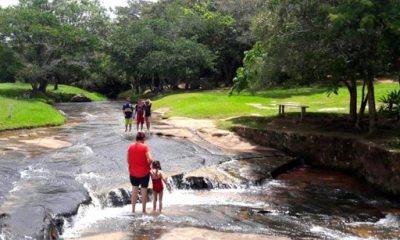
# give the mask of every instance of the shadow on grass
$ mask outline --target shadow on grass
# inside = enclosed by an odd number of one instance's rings
[[[5,89],[0,88],[0,96],[11,98],[28,98],[31,96],[32,92],[31,90],[20,88],[14,88],[16,89],[8,88],[3,88]]]
[[[292,97],[303,96],[310,96],[324,93],[328,94],[330,88],[326,87],[299,87],[297,88],[274,88],[261,91],[258,92],[253,95],[256,96],[267,98],[283,99]],[[246,95],[252,95],[251,93],[247,92],[243,93]],[[231,96],[237,96],[237,94],[235,94]]]
[[[338,113],[329,113],[311,112],[307,113],[305,118],[301,122],[299,113],[291,112],[293,113],[287,113],[285,117],[277,116],[269,116],[265,117],[259,116],[245,116],[234,118],[228,120],[232,126],[240,125],[253,128],[262,129],[269,127],[284,128],[295,128],[304,127],[310,129],[319,129],[323,131],[338,129],[343,130],[352,131],[352,125],[348,118],[348,114]]]

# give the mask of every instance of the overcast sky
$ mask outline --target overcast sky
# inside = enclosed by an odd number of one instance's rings
[[[101,1],[106,8],[108,9],[109,7],[122,6],[126,5],[126,0],[101,0]],[[0,0],[0,5],[4,7],[5,6],[13,5],[18,3],[18,0]]]

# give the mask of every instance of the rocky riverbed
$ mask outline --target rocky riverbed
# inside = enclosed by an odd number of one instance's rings
[[[147,141],[156,160],[160,160],[174,187],[171,193],[166,192],[164,202],[165,209],[162,214],[140,215],[131,215],[129,201],[130,193],[125,155],[127,147],[134,139],[134,133],[124,133],[119,103],[109,102],[62,104],[56,106],[68,116],[69,123],[61,127],[2,133],[0,149],[0,239],[55,239],[59,237],[66,239],[191,239],[232,239],[364,239],[395,239],[399,234],[399,204],[376,192],[366,191],[364,183],[347,175],[306,168],[297,169],[272,179],[273,171],[282,164],[290,162],[294,159],[278,150],[254,145],[232,133],[218,130],[207,120],[173,119],[156,125]]]

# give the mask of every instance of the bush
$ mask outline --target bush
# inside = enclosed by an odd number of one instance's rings
[[[395,90],[388,92],[386,96],[381,97],[379,100],[379,101],[384,104],[381,107],[381,111],[387,112],[396,115],[398,120],[400,119],[400,88],[399,90]]]

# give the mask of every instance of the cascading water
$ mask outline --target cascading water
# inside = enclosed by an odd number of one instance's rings
[[[62,127],[29,131],[28,135],[15,133],[16,138],[2,137],[0,160],[0,239],[36,239],[50,236],[48,215],[64,239],[75,239],[101,235],[114,239],[157,239],[176,230],[183,237],[185,229],[196,231],[203,229],[244,234],[248,236],[280,236],[297,239],[397,239],[400,233],[399,224],[400,208],[398,204],[389,200],[357,180],[342,174],[306,168],[299,169],[271,180],[270,172],[288,157],[281,154],[238,156],[227,156],[209,144],[193,143],[182,140],[152,136],[148,141],[154,158],[161,161],[164,171],[175,176],[169,179],[176,185],[171,193],[165,192],[164,210],[161,215],[131,215],[129,201],[130,188],[126,160],[126,149],[133,140],[133,134],[124,134],[118,103],[102,103],[62,104],[57,107],[68,115],[73,122]],[[63,148],[54,150],[23,143],[21,139],[35,139],[49,136],[70,143]]]

